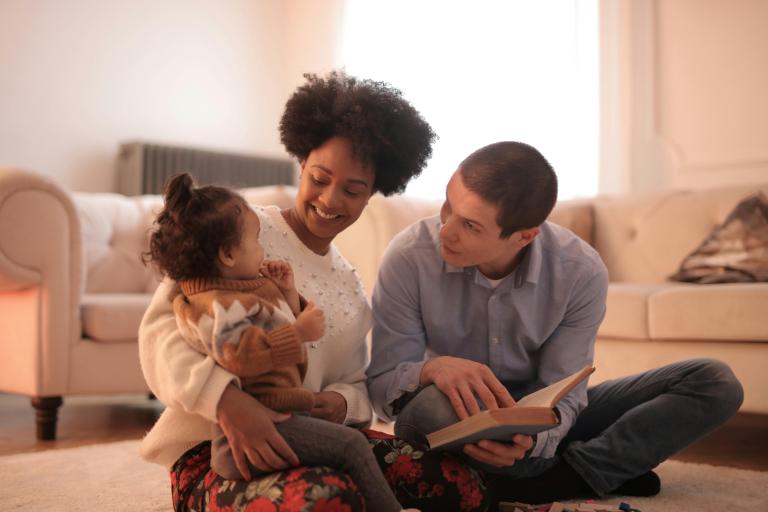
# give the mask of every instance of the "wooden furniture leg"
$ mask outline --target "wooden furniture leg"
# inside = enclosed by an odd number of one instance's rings
[[[36,412],[36,428],[38,440],[56,440],[56,432],[58,409],[62,405],[63,401],[61,396],[52,396],[50,397],[31,397],[31,403]]]

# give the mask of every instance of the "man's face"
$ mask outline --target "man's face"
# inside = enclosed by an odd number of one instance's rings
[[[514,233],[508,238],[500,238],[501,228],[496,221],[498,208],[467,188],[464,184],[460,171],[455,171],[446,188],[446,200],[441,209],[441,218],[442,226],[440,231],[441,255],[448,264],[457,267],[477,266],[484,275],[493,279],[502,278],[511,272],[515,258],[521,249],[531,241],[522,236],[527,230]]]

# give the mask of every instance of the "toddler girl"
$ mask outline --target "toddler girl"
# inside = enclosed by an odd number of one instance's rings
[[[275,426],[305,466],[328,465],[348,473],[360,488],[368,508],[374,511],[397,511],[401,509],[378,466],[370,445],[360,432],[349,427],[308,416],[315,394],[301,386],[306,369],[306,353],[303,343],[320,339],[325,330],[323,313],[311,303],[307,304],[295,289],[292,268],[286,261],[265,261],[263,249],[259,242],[260,220],[244,199],[232,190],[215,186],[195,187],[189,174],[179,174],[170,179],[165,189],[165,205],[155,221],[156,229],[151,235],[149,258],[161,272],[179,283],[182,292],[174,299],[174,310],[180,330],[191,346],[240,378],[241,386],[271,410],[293,413],[289,419]],[[239,479],[240,475],[225,436],[218,426],[214,426],[211,454],[212,468],[226,479]],[[252,466],[252,475],[264,474]]]

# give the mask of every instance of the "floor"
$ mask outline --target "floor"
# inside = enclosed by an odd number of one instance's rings
[[[162,405],[144,396],[131,395],[66,398],[59,415],[58,437],[56,441],[38,442],[35,437],[34,412],[27,398],[8,394],[0,394],[0,455],[64,448],[139,438],[150,428],[162,410]],[[694,443],[673,458],[677,460],[763,471],[768,471],[768,415],[762,415],[741,413],[737,415],[719,430]]]

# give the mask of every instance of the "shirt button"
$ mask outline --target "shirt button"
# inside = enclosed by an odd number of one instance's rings
[[[498,344],[499,340],[498,337],[493,337],[492,336],[491,341],[493,344]]]

